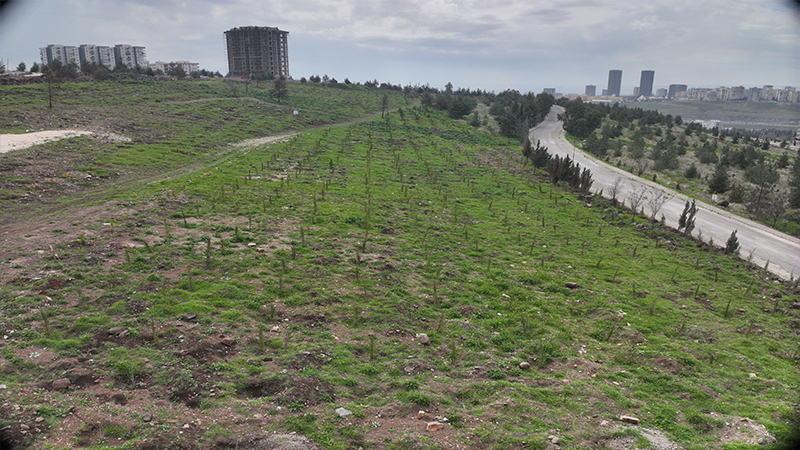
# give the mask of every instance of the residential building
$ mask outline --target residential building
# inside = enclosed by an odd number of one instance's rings
[[[609,71],[608,86],[608,95],[613,95],[620,96],[622,75],[622,70],[613,69]]]
[[[594,85],[586,85],[585,90],[585,95],[589,97],[593,97],[596,96],[596,86]]]
[[[545,94],[549,94],[555,96],[556,92],[556,88],[544,88],[543,91]]]
[[[668,97],[671,98],[675,98],[677,97],[679,93],[688,91],[687,90],[687,85],[679,84],[673,84],[669,85],[668,93]]]
[[[639,88],[639,95],[647,97],[651,97],[653,94],[654,70],[643,70],[641,73]]]
[[[116,64],[114,56],[114,48],[107,46],[97,46],[96,49],[97,49],[99,64],[104,66],[109,69],[113,69]]]
[[[119,44],[114,47],[102,46],[97,46],[93,44],[83,44],[79,46],[66,46],[58,44],[51,44],[46,47],[40,48],[40,57],[42,65],[47,65],[57,60],[65,65],[72,63],[79,66],[85,63],[100,64],[112,70],[118,63],[134,69],[137,65],[142,68],[148,68],[145,47]]]
[[[246,26],[234,28],[224,32],[227,54],[229,75],[237,77],[274,76],[280,76],[289,77],[288,42],[288,31],[283,31],[275,27]]]
[[[167,74],[176,68],[180,67],[187,76],[194,72],[199,72],[199,63],[194,63],[187,61],[176,61],[172,62],[156,61],[148,66],[157,72],[159,71],[165,74]]]
[[[656,92],[656,97],[662,98],[667,97],[667,92],[668,92],[666,88],[659,88]]]
[[[640,95],[640,86],[639,88],[638,86],[633,88],[633,94],[632,92],[633,97],[637,97],[637,99]]]

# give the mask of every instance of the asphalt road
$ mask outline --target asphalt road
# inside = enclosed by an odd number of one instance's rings
[[[715,245],[724,246],[732,231],[737,230],[737,236],[740,246],[739,256],[763,267],[769,262],[768,270],[784,279],[797,278],[800,274],[800,240],[760,224],[733,214],[723,209],[697,201],[696,225],[693,234],[696,238],[699,234],[706,243],[712,238]],[[635,176],[603,162],[577,149],[566,140],[561,121],[557,120],[557,114],[563,112],[563,108],[554,106],[546,120],[530,131],[532,142],[540,141],[542,146],[546,146],[551,154],[572,157],[583,168],[590,168],[594,181],[591,191],[596,192],[602,189],[603,195],[610,198],[610,193],[617,179],[622,179],[616,198],[630,206],[632,196],[643,191],[651,198],[660,192],[672,197],[658,211],[657,218],[665,217],[667,225],[677,229],[679,218],[684,208],[687,196],[647,180]],[[651,214],[652,208],[646,199],[641,204],[647,215]]]

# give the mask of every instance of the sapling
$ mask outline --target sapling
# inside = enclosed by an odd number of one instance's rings
[[[376,355],[376,345],[377,337],[373,334],[369,334],[369,357],[370,359],[374,359]]]

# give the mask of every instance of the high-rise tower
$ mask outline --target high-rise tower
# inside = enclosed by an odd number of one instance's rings
[[[609,71],[608,88],[608,95],[613,95],[620,96],[622,75],[622,70],[613,69]]]
[[[266,27],[248,26],[234,28],[224,32],[227,52],[229,75],[234,76],[241,76],[246,77],[271,75],[289,77],[288,50],[288,31],[282,31],[275,27]]]
[[[654,71],[650,70],[643,70],[641,73],[639,94],[640,96],[649,97],[653,96],[653,91]]]

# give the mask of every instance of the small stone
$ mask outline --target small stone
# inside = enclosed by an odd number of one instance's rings
[[[345,409],[347,408],[339,407],[341,408],[337,408],[335,411],[339,416],[343,418],[349,416],[353,414],[352,411]]]
[[[427,425],[427,430],[431,432],[434,431],[440,430],[440,429],[444,428],[444,424],[437,422],[429,422]]]
[[[549,438],[552,444],[557,445],[558,445],[560,441],[559,437],[555,436],[549,436]]]
[[[575,289],[579,287],[579,284],[574,282],[566,282],[564,286],[570,289]]]
[[[530,363],[524,361],[519,364],[519,368],[523,370],[525,370],[530,369],[531,365]]]
[[[752,379],[753,379],[757,378],[757,374],[755,373],[749,373],[749,378]]]
[[[622,415],[622,416],[618,419],[624,423],[635,424],[639,424],[640,420],[639,419],[635,417]]]
[[[40,423],[44,421],[45,420],[44,418],[40,416],[41,417],[36,417],[35,420],[36,423]]]
[[[191,426],[187,423],[183,425],[182,428],[185,429],[189,429],[190,427]]]
[[[147,422],[145,423],[151,422],[153,417],[152,414],[148,413],[145,413],[142,418],[143,422]]]
[[[270,331],[273,332],[277,333],[280,332],[280,327],[278,326],[273,326]]]
[[[108,329],[107,333],[110,335],[119,335],[124,332],[128,332],[126,327],[113,327],[109,329]]]
[[[181,316],[181,320],[186,321],[191,321],[197,318],[197,317],[196,313],[190,312]]]
[[[71,384],[70,380],[66,378],[62,378],[54,381],[53,381],[51,385],[53,389],[59,390],[68,389]]]
[[[25,424],[21,424],[20,427],[21,430],[29,430],[30,428],[29,426]]]
[[[608,426],[609,422],[606,420],[602,420],[599,425],[602,427]]]
[[[257,246],[257,244],[252,242],[251,242],[246,245],[250,248],[258,247]]]
[[[221,339],[221,344],[227,347],[231,347],[235,345],[236,341],[232,338],[228,337]]]
[[[417,336],[416,337],[422,345],[429,345],[430,343],[430,339],[427,334],[423,333],[419,333],[415,335]]]
[[[8,388],[7,387],[5,384],[0,384],[0,390],[4,390]]]

